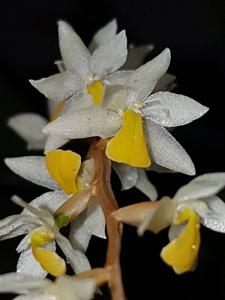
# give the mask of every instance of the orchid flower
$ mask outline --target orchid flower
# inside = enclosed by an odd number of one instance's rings
[[[95,281],[90,279],[85,279],[81,280],[65,275],[57,278],[54,282],[49,279],[39,279],[35,277],[28,276],[21,274],[11,273],[0,275],[0,293],[13,293],[21,295],[16,297],[15,296],[14,300],[89,300],[94,298],[95,291],[96,287]]]
[[[55,191],[50,193],[48,198],[49,204],[54,203],[56,197],[64,197],[64,203],[71,196],[70,192],[77,194],[77,198],[84,203],[84,210],[85,208],[85,204],[91,196],[91,192],[88,188],[92,181],[94,174],[94,163],[92,159],[85,161],[80,165],[80,160],[79,155],[71,151],[56,150],[48,153],[46,157],[40,156],[32,156],[12,158],[5,159],[6,164],[13,172],[34,183]],[[101,207],[93,199],[85,211],[84,211],[71,223],[70,238],[73,247],[86,252],[91,236],[94,235],[101,238],[106,238],[105,233],[105,219]],[[46,193],[39,197],[45,198]],[[84,190],[83,194],[78,192]]]
[[[225,233],[225,204],[216,194],[225,187],[225,173],[210,173],[199,176],[180,188],[172,199],[168,197],[163,197],[154,208],[150,209],[143,221],[139,226],[138,231],[141,236],[146,229],[156,233],[169,226],[169,237],[170,243],[161,250],[161,257],[165,263],[172,267],[175,272],[179,274],[189,271],[193,268],[197,258],[200,246],[200,223],[204,226],[214,231],[218,232]]]
[[[96,49],[92,55],[90,53],[80,38],[67,23],[60,21],[59,24],[59,45],[66,71],[37,81],[30,80],[31,84],[35,87],[49,99],[58,102],[72,97],[79,98],[83,95],[87,103],[92,102],[97,105],[102,103],[104,96],[106,83],[108,82],[107,75],[117,70],[125,63],[127,55],[127,43],[125,31],[122,31],[111,39],[108,43],[102,45]]]
[[[56,247],[55,240],[62,250],[74,271],[79,272],[90,269],[90,265],[84,253],[79,250],[74,250],[68,239],[61,235],[57,221],[53,216],[54,211],[67,199],[62,192],[50,192],[42,195],[32,201],[28,204],[18,197],[16,195],[11,199],[17,204],[24,208],[21,214],[16,215],[12,215],[0,221],[0,240],[3,240],[26,234],[17,247],[17,251],[20,255],[17,265],[17,272],[23,274],[29,274],[38,277],[45,277],[49,273],[55,276],[60,276],[64,274],[66,270],[66,265],[64,260],[55,253]]]
[[[158,92],[148,96],[153,90],[160,77],[167,71],[170,61],[170,52],[167,48],[161,54],[132,73],[124,83],[126,89],[121,89],[114,93],[102,107],[92,107],[60,117],[44,127],[43,132],[48,135],[54,135],[72,139],[83,138],[98,136],[104,138],[112,138],[107,142],[106,155],[112,160],[118,162],[127,164],[134,167],[149,168],[152,162],[171,170],[181,172],[190,175],[195,174],[195,168],[190,158],[186,152],[164,127],[173,127],[187,124],[199,118],[207,112],[208,108],[188,97],[168,92]]]

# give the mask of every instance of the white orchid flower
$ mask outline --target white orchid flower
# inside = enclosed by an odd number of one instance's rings
[[[38,277],[45,277],[49,273],[55,276],[60,276],[64,274],[66,270],[66,265],[64,260],[55,253],[56,247],[56,242],[62,250],[71,266],[76,273],[79,272],[90,269],[90,265],[84,253],[79,250],[73,248],[69,240],[60,233],[57,221],[53,216],[54,211],[63,203],[67,200],[64,193],[58,191],[46,193],[35,199],[28,204],[15,195],[12,199],[15,203],[23,207],[24,209],[21,214],[10,216],[0,221],[0,240],[3,240],[26,234],[25,236],[19,244],[16,251],[21,254],[20,255],[17,265],[17,273],[27,274]]]
[[[149,211],[144,220],[139,226],[138,231],[140,235],[147,229],[156,233],[170,225],[169,234],[170,243],[162,249],[161,254],[162,259],[170,266],[171,266],[176,273],[180,274],[188,271],[192,269],[197,259],[198,253],[200,246],[200,223],[204,226],[214,231],[218,232],[225,233],[225,204],[216,194],[225,187],[225,173],[210,173],[199,176],[180,188],[172,199],[168,197],[163,197],[154,208]]]
[[[85,160],[80,166],[80,159],[78,155],[71,151],[56,150],[48,153],[47,157],[41,156],[33,156],[10,158],[5,159],[5,163],[13,172],[34,183],[52,190],[50,202],[54,202],[54,197],[58,197],[58,195],[64,195],[64,200],[68,199],[72,194],[77,193],[77,198],[84,198],[91,197],[91,193],[87,189],[87,193],[80,193],[78,192],[88,188],[94,176],[94,164],[93,159]],[[106,238],[105,233],[105,219],[101,208],[97,202],[92,201],[86,210],[71,223],[70,239],[74,248],[86,251],[89,242],[92,235],[102,238]]]
[[[94,280],[89,279],[85,279],[81,280],[65,275],[57,278],[54,282],[49,279],[39,279],[34,277],[28,276],[21,274],[11,273],[6,274],[0,274],[0,293],[14,293],[20,295],[16,297],[15,296],[14,300],[90,300],[94,298],[96,288],[96,284]]]
[[[125,63],[127,55],[127,41],[125,31],[122,31],[111,39],[108,43],[102,45],[96,49],[92,55],[90,53],[80,38],[67,23],[60,21],[59,24],[59,45],[66,71],[37,81],[30,80],[31,84],[35,87],[49,99],[57,102],[63,100],[73,97],[78,98],[82,96],[85,96],[87,102],[93,101],[94,104],[101,104],[104,98],[105,84],[108,82],[107,75],[117,70]]]
[[[170,62],[170,50],[166,49],[154,59],[144,65],[131,74],[125,84],[126,90],[122,89],[118,92],[114,92],[110,100],[101,107],[92,107],[60,117],[44,127],[43,132],[48,135],[54,135],[72,139],[83,138],[98,136],[104,138],[111,138],[107,144],[106,153],[109,158],[114,161],[127,164],[134,167],[148,168],[152,162],[171,170],[191,175],[195,174],[195,168],[190,158],[186,152],[164,127],[173,127],[187,124],[199,118],[207,112],[208,108],[185,96],[167,92],[160,92],[149,95],[152,92],[158,81],[167,70]]]

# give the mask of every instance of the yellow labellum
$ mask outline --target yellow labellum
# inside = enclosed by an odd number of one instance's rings
[[[102,104],[104,96],[105,88],[101,80],[97,80],[87,86],[87,92],[92,96],[93,102],[95,105],[99,105]]]
[[[54,110],[50,116],[49,120],[50,118],[50,122],[51,121],[55,120],[57,117],[58,119],[58,117],[64,106],[65,102],[65,100],[61,100],[56,106]]]
[[[187,221],[187,224],[184,230],[179,237],[171,242],[165,247],[161,250],[161,257],[168,265],[172,267],[177,274],[181,274],[191,270],[196,260],[198,253],[200,245],[200,221],[198,215],[192,210],[188,208],[184,208],[180,213],[175,220],[175,224],[181,224]]]
[[[136,167],[149,167],[151,163],[144,134],[141,114],[137,113],[130,109],[127,109],[124,113],[124,120],[122,128],[118,131],[114,137],[107,143],[106,152],[107,155],[111,160],[130,165]]]
[[[46,166],[49,172],[52,177],[67,194],[75,194],[81,189],[81,185],[78,178],[77,174],[80,168],[81,162],[81,156],[76,153],[69,150],[68,151],[58,150],[54,150],[49,152],[48,152],[45,158]]]
[[[64,260],[54,252],[44,248],[40,247],[34,247],[36,246],[32,247],[32,251],[33,255],[38,262],[39,262],[43,269],[47,271],[50,274],[56,277],[64,275],[66,271],[66,265]]]
[[[53,239],[54,239],[54,235],[45,231],[41,230],[36,230],[32,232],[31,238],[31,242],[32,246],[39,246],[39,247],[44,245]]]

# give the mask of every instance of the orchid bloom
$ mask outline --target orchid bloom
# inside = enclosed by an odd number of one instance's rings
[[[26,234],[25,236],[19,244],[16,251],[21,254],[20,255],[17,265],[17,272],[23,274],[29,274],[38,277],[45,277],[49,273],[55,276],[62,276],[66,271],[66,265],[64,260],[55,253],[56,247],[55,240],[65,255],[68,261],[75,272],[79,272],[90,269],[90,265],[84,253],[73,248],[69,240],[59,233],[59,226],[57,220],[53,215],[54,211],[66,200],[65,196],[62,192],[58,193],[50,192],[42,195],[32,201],[29,205],[17,196],[13,196],[12,200],[17,204],[24,208],[21,214],[10,216],[0,221],[0,240],[3,240]]]
[[[33,277],[21,274],[11,273],[0,275],[0,293],[13,293],[21,295],[16,297],[15,296],[14,300],[90,300],[94,298],[96,287],[95,281],[90,279],[85,279],[81,280],[65,275],[57,278],[54,282],[49,279],[40,279]]]
[[[200,223],[204,226],[214,231],[218,232],[225,233],[225,204],[216,194],[225,187],[225,173],[208,173],[200,176],[192,180],[187,184],[183,186],[178,190],[173,198],[165,197],[158,201],[158,205],[154,206],[146,215],[143,221],[139,226],[138,231],[141,236],[146,229],[156,233],[170,225],[169,234],[170,243],[161,250],[161,257],[165,263],[172,267],[177,274],[180,274],[191,270],[196,262],[200,246]]]
[[[20,113],[10,117],[7,123],[9,127],[13,130],[23,139],[24,139],[28,146],[28,150],[32,149],[37,150],[45,149],[45,153],[58,148],[68,142],[68,139],[64,139],[61,137],[53,135],[47,137],[41,132],[43,127],[47,124],[47,120],[38,114],[26,112],[28,113]],[[50,118],[51,121],[55,119],[62,114],[87,107],[92,105],[92,101],[90,101],[89,97],[82,97],[79,101],[80,95],[71,97],[66,101],[48,101],[48,106]],[[117,23],[115,19],[96,32],[88,48],[91,54],[99,47],[107,43],[116,36],[117,28]],[[129,49],[128,58],[122,69],[134,69],[140,66],[143,62],[147,54],[153,49],[153,45],[134,46],[130,44]],[[174,88],[174,84],[175,76],[166,73],[158,82],[154,90],[156,91],[161,90],[170,90]],[[117,71],[114,76],[114,82],[117,76],[118,78],[126,78],[131,72]],[[56,64],[60,72],[66,72],[66,68],[63,61],[57,61]],[[77,101],[73,101],[75,97]]]
[[[85,209],[87,201],[92,197],[89,187],[92,181],[94,174],[94,164],[93,159],[86,160],[80,165],[80,160],[79,155],[70,151],[56,150],[58,151],[49,152],[46,157],[40,156],[32,156],[12,158],[5,159],[6,164],[13,172],[34,183],[53,190],[53,192],[43,194],[40,198],[50,202],[46,205],[53,205],[57,198],[63,198],[62,204],[71,197],[71,193],[75,193],[77,196],[77,200],[82,201],[85,206],[81,209]],[[85,211],[81,212],[81,215],[77,216],[71,224],[70,239],[73,247],[82,251],[85,252],[88,246],[91,236],[94,235],[101,238],[106,238],[105,233],[105,219],[101,207],[93,199]]]
[[[98,136],[104,138],[110,138],[107,144],[106,154],[111,160],[140,168],[146,168],[151,166],[152,162],[171,170],[191,175],[195,174],[195,168],[190,158],[186,152],[164,127],[174,127],[187,124],[199,118],[207,112],[208,108],[188,97],[168,92],[156,92],[149,96],[154,89],[158,81],[167,70],[170,62],[170,50],[166,49],[154,59],[132,72],[128,78],[122,82],[127,89],[121,89],[115,90],[102,107],[91,107],[65,115],[51,122],[43,128],[43,132],[48,135],[54,135],[69,139],[85,138],[94,136]]]
[[[122,31],[106,43],[97,48],[92,55],[90,53],[80,38],[67,23],[60,21],[59,24],[59,45],[66,71],[37,81],[30,80],[31,84],[35,87],[49,99],[59,102],[59,101],[68,99],[72,97],[79,98],[83,96],[86,100],[81,100],[88,103],[92,102],[97,105],[102,103],[103,101],[105,90],[105,86],[108,82],[108,78],[107,75],[117,70],[125,63],[127,55],[127,41],[125,31]]]

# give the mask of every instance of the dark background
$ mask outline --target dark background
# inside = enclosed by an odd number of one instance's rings
[[[120,29],[126,28],[129,41],[136,44],[153,43],[156,47],[149,57],[153,57],[166,47],[171,48],[172,60],[169,71],[177,76],[178,87],[175,92],[190,96],[210,108],[209,113],[201,119],[189,125],[176,129],[174,135],[191,156],[196,166],[197,174],[216,171],[225,171],[225,124],[224,120],[225,50],[225,1],[212,0],[166,1],[167,0],[125,1],[112,0],[108,1],[45,1],[21,1],[2,1],[0,5],[0,98],[1,108],[0,113],[1,153],[1,218],[19,211],[9,200],[11,195],[16,193],[28,201],[46,190],[38,187],[19,178],[8,170],[2,163],[3,157],[27,155],[24,142],[5,126],[8,117],[18,112],[31,111],[46,115],[46,99],[29,84],[28,78],[36,79],[49,76],[57,71],[53,63],[59,56],[56,20],[63,19],[71,23],[83,40],[88,44],[94,32],[113,18],[117,18]],[[127,226],[124,231],[123,246],[121,260],[125,287],[128,299],[159,299],[163,297],[177,299],[225,298],[225,236],[202,228],[202,241],[198,266],[195,272],[179,276],[161,262],[159,255],[161,249],[168,241],[166,230],[158,235],[146,233],[143,239],[137,237],[135,229]],[[180,174],[166,175],[149,173],[149,177],[158,188],[160,196],[167,194],[172,196],[180,185],[186,183],[190,178]],[[20,238],[0,243],[0,274],[15,270],[17,258],[15,250]],[[99,266],[104,263],[105,241],[92,240],[88,253],[93,266]],[[146,199],[143,195],[137,192],[120,192],[119,182],[114,174],[113,183],[121,206],[133,202]],[[1,295],[0,299],[6,299],[6,295]],[[109,299],[106,292],[104,299]]]

